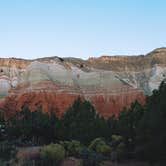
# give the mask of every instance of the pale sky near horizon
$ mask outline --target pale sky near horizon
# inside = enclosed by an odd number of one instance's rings
[[[166,46],[166,0],[0,0],[0,57],[14,57],[31,59],[41,57],[50,56],[73,57],[85,58],[92,57],[97,57],[103,55],[128,55],[145,54],[156,48]]]

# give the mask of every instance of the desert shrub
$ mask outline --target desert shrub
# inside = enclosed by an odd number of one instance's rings
[[[80,152],[83,147],[83,145],[80,145],[82,144],[78,141],[74,140],[70,141],[61,141],[60,144],[64,147],[66,151],[66,155],[69,156],[78,156]]]
[[[110,146],[107,145],[105,141],[101,138],[97,138],[93,140],[89,146],[89,149],[93,150],[98,153],[100,153],[106,155],[110,154],[111,150]]]
[[[59,144],[51,144],[47,145],[41,148],[41,154],[42,158],[46,160],[58,162],[64,159],[65,157],[65,150],[63,146]]]
[[[115,146],[117,146],[123,141],[123,137],[119,135],[115,135],[115,134],[111,136],[111,146],[115,148],[117,147]]]
[[[114,135],[116,134],[112,135],[111,139],[112,137],[112,141],[119,142],[121,142],[123,140],[122,136],[118,135]]]
[[[126,148],[126,144],[125,144],[122,136],[118,135],[112,135],[111,138],[111,145],[112,149],[111,158],[113,160],[122,160],[124,157]]]

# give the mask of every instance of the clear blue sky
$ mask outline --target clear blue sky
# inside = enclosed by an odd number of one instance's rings
[[[166,46],[166,0],[0,0],[0,57],[9,57],[34,58],[48,56],[57,56],[66,57],[68,56],[84,58],[106,55],[143,54],[148,52],[155,48]]]

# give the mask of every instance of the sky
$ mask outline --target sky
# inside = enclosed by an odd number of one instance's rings
[[[72,57],[76,57],[86,59],[89,57],[98,57],[102,55],[132,55],[145,54],[153,50],[153,49],[166,46],[166,0],[0,0],[0,57],[14,57],[30,59],[49,56]]]

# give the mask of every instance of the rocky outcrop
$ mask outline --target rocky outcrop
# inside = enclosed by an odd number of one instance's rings
[[[99,114],[105,117],[106,118],[114,114],[116,115],[125,107],[129,106],[134,100],[138,100],[139,102],[143,104],[145,99],[143,93],[140,91],[129,88],[123,89],[123,91],[119,92],[112,93],[94,92],[88,92],[84,93],[79,90],[75,89],[71,90],[71,88],[58,86],[49,81],[45,81],[34,85],[31,91],[28,89],[28,85],[20,86],[19,88],[11,90],[8,96],[4,98],[1,101],[0,109],[2,109],[5,113],[6,118],[15,114],[16,110],[20,110],[22,106],[28,106],[30,110],[34,111],[35,110],[39,108],[40,108],[45,112],[49,113],[52,111],[56,112],[56,113],[59,117],[63,115],[63,114],[71,105],[78,97],[80,97],[84,99],[90,100],[95,107]]]
[[[99,113],[106,118],[114,114],[118,114],[125,106],[129,106],[133,101],[137,100],[143,104],[145,99],[145,95],[151,94],[152,90],[159,87],[160,82],[166,77],[166,48],[159,48],[146,55],[136,56],[115,56],[111,57],[107,56],[103,56],[99,58],[91,58],[87,60],[83,60],[75,58],[68,58],[50,57],[31,60],[27,60],[11,58],[7,59],[0,59],[0,109],[5,113],[6,117],[10,116],[16,112],[16,110],[20,110],[23,105],[27,104],[32,111],[40,107],[45,112],[55,111],[60,117],[78,96],[91,101]]]

